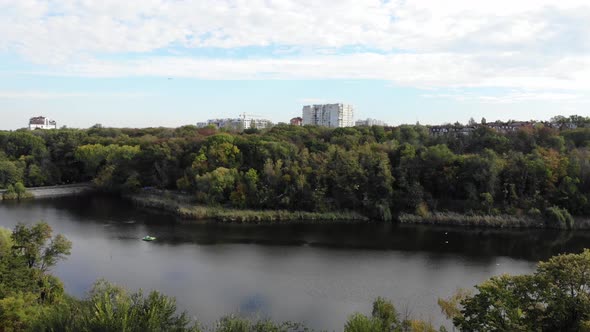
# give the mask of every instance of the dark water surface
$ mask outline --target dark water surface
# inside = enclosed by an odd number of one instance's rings
[[[48,222],[56,231],[65,235],[73,242],[72,254],[67,261],[60,262],[53,272],[64,281],[67,292],[82,297],[97,278],[104,278],[132,289],[158,290],[177,298],[179,306],[204,323],[211,324],[223,314],[235,312],[280,320],[301,321],[316,329],[341,330],[348,315],[356,311],[369,313],[372,300],[379,295],[392,299],[401,312],[409,311],[416,317],[433,321],[437,326],[445,322],[436,304],[436,298],[450,296],[457,287],[470,287],[494,275],[505,273],[518,274],[533,271],[536,261],[561,252],[577,252],[590,245],[590,232],[563,232],[536,230],[492,230],[374,224],[325,224],[247,225],[186,222],[169,215],[137,209],[127,202],[108,197],[81,197],[19,202],[0,202],[0,226],[11,228],[18,222],[32,223],[41,220]],[[148,234],[157,237],[157,241],[148,243],[139,239]]]

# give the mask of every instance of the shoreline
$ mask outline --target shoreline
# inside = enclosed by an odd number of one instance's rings
[[[75,183],[77,184],[58,185],[54,186],[36,187],[30,187],[26,188],[27,197],[20,199],[39,199],[52,198],[72,196],[94,192],[96,190],[94,186],[90,183]],[[3,189],[4,190],[0,190],[0,201],[3,201],[2,195],[7,190]],[[6,199],[9,200],[17,200],[16,198],[14,199]]]
[[[544,217],[518,216],[502,214],[503,215],[473,215],[451,212],[434,212],[427,216],[421,216],[414,214],[403,213],[399,215],[398,220],[400,224],[409,225],[424,225],[441,226],[464,227],[473,227],[499,229],[542,229],[567,230],[569,229],[548,226]],[[574,217],[575,223],[571,230],[590,230],[590,218],[586,217]]]
[[[211,206],[199,205],[193,202],[190,195],[170,191],[160,190],[154,190],[151,192],[143,192],[123,195],[124,198],[128,199],[134,204],[140,207],[160,209],[174,214],[182,218],[192,220],[215,220],[220,222],[235,223],[274,223],[307,221],[324,222],[369,222],[370,219],[356,212],[315,212],[299,211],[277,210],[256,210],[248,209],[226,208],[219,206]]]
[[[371,219],[357,212],[349,211],[316,212],[279,210],[263,210],[228,208],[221,206],[209,206],[196,204],[191,195],[172,190],[150,189],[144,189],[137,193],[120,195],[123,199],[127,199],[140,208],[150,208],[162,210],[188,220],[214,220],[227,223],[270,223],[297,222],[371,222]],[[433,212],[426,216],[407,213],[401,213],[393,220],[401,225],[416,225],[487,228],[494,229],[544,229],[567,230],[566,228],[552,227],[547,225],[546,218],[539,216],[534,217],[525,215],[519,216],[503,214],[499,215],[489,215],[469,214],[453,212]],[[79,183],[75,184],[25,188],[30,196],[20,200],[46,199],[73,196],[97,192],[96,188],[90,183]],[[571,230],[590,230],[590,217],[582,216],[574,216],[575,221]],[[0,190],[0,202],[3,201],[2,194],[7,190]],[[14,199],[4,199],[9,201]]]
[[[168,190],[150,189],[139,193],[122,195],[138,207],[161,209],[187,220],[213,220],[229,223],[267,223],[292,222],[371,222],[371,219],[356,212],[318,212],[275,210],[260,210],[229,208],[225,208],[221,206],[212,206],[198,205],[190,195]],[[509,215],[475,215],[452,212],[434,212],[425,217],[413,214],[403,213],[393,220],[401,225],[416,225],[462,227],[467,228],[472,227],[494,229],[541,229],[566,230],[590,230],[590,217],[574,217],[575,223],[571,229],[548,226],[546,218],[540,216],[534,217],[525,215],[521,216]]]

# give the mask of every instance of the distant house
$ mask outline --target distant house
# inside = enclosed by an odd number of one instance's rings
[[[302,117],[295,117],[290,120],[290,124],[296,126],[302,126],[303,122],[303,121]]]
[[[462,135],[468,135],[478,128],[475,126],[450,125],[441,125],[439,126],[433,126],[429,127],[429,134],[436,137],[440,136],[451,135],[457,136]]]
[[[480,127],[483,127],[491,129],[497,132],[505,134],[515,132],[525,128],[533,128],[536,122],[526,121],[515,121],[505,122],[497,121],[492,123],[468,125],[469,126],[464,126],[458,123],[453,125],[450,124],[446,125],[432,126],[428,128],[431,136],[440,136],[452,134],[455,135],[468,135]]]
[[[515,121],[513,122],[498,122],[490,123],[486,124],[486,128],[487,127],[494,130],[498,132],[504,133],[515,132],[523,128],[532,128],[534,124],[533,122],[529,122]]]
[[[30,118],[29,123],[29,130],[42,129],[57,129],[57,125],[55,120],[51,120],[43,116],[36,116],[38,117],[34,117]]]
[[[359,127],[362,126],[383,126],[384,128],[388,124],[383,121],[375,119],[368,118],[365,120],[358,120],[355,122],[355,126]]]

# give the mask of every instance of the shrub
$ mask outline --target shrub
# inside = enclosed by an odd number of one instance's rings
[[[553,228],[564,229],[572,229],[574,225],[574,220],[570,213],[566,209],[562,209],[556,206],[553,206],[546,209],[545,212],[546,221],[545,222],[547,227]]]
[[[287,322],[281,323],[276,323],[269,320],[265,320],[253,321],[233,315],[222,317],[216,324],[215,332],[284,332],[307,331],[307,329],[302,325],[298,323]]]
[[[27,191],[25,186],[24,186],[22,182],[16,182],[14,186],[15,193],[17,194],[17,197],[20,201],[20,199],[29,198],[33,197],[31,193]]]
[[[542,214],[540,210],[536,208],[532,207],[534,208],[530,208],[527,212],[527,216],[528,215],[531,217],[538,218],[542,217]]]
[[[5,191],[2,196],[4,200],[11,200],[18,199],[18,195],[16,194],[14,186],[11,184],[10,183]]]
[[[376,320],[359,313],[351,315],[347,322],[344,329],[345,332],[382,332],[381,326],[380,322]]]
[[[416,214],[420,216],[425,218],[430,216],[430,212],[428,208],[428,205],[424,202],[420,202],[416,208]]]

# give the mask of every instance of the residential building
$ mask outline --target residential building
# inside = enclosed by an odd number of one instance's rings
[[[339,103],[335,104],[309,105],[302,108],[302,125],[314,125],[334,128],[343,127],[351,127],[354,125],[353,118],[353,107],[346,104]]]
[[[534,124],[533,122],[524,122],[516,121],[504,122],[496,121],[498,122],[488,123],[485,126],[499,132],[504,133],[515,132],[523,128],[532,128]]]
[[[430,126],[429,129],[430,135],[435,136],[439,136],[452,135],[457,136],[464,135],[468,135],[472,133],[478,127],[474,126],[450,125],[443,125],[439,126]]]
[[[303,125],[303,121],[302,117],[295,117],[290,120],[290,124],[296,126],[301,126]]]
[[[42,129],[57,129],[57,125],[55,120],[51,120],[43,116],[36,116],[38,117],[34,117],[30,118],[29,123],[29,130]]]
[[[511,121],[507,122],[495,121],[497,122],[489,123],[468,125],[464,126],[459,123],[435,126],[430,126],[429,131],[432,136],[440,136],[452,134],[457,135],[467,135],[469,134],[478,128],[483,127],[491,129],[497,132],[505,134],[518,131],[525,128],[532,128],[535,124],[534,122],[526,121]]]
[[[387,126],[387,123],[384,122],[380,120],[368,118],[365,120],[358,120],[355,122],[355,126]]]
[[[268,120],[264,119],[257,119],[242,117],[238,118],[214,119],[210,119],[205,122],[198,122],[196,127],[203,128],[209,126],[213,126],[217,128],[224,128],[232,130],[242,130],[250,128],[262,129],[271,127],[273,123]]]
[[[262,129],[269,128],[272,126],[272,122],[270,120],[262,119],[242,119],[242,128],[246,129],[249,128]]]

